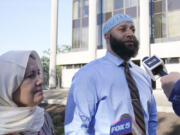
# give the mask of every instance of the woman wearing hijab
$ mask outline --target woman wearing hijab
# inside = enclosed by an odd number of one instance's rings
[[[41,74],[41,63],[40,59],[38,55],[35,51],[10,51],[0,56],[0,135],[54,135],[53,126],[52,122],[48,114],[44,110],[37,105],[43,100],[43,96],[42,87],[43,82]]]

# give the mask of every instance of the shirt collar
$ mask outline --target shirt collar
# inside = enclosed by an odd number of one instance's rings
[[[123,59],[118,57],[114,55],[108,51],[106,51],[106,53],[105,58],[109,61],[110,61],[116,65],[119,66],[125,61]],[[130,61],[129,59],[127,63],[131,66],[129,67],[132,67],[131,59]]]

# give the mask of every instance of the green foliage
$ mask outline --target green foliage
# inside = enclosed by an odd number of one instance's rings
[[[49,78],[49,64],[50,60],[49,59],[50,53],[50,49],[48,49],[43,52],[44,56],[41,57],[42,68],[43,72],[44,86],[43,85],[44,89],[46,89],[48,88]],[[71,50],[71,46],[67,45],[62,45],[61,47],[57,47],[57,52],[55,53],[59,54],[57,53],[67,52]],[[56,66],[56,73],[57,83],[58,87],[60,87],[61,77],[61,66]]]
[[[71,46],[67,45],[62,45],[60,49],[58,46],[57,50],[57,54],[63,52],[69,52],[71,50]]]
[[[64,126],[65,110],[65,106],[60,104],[53,104],[41,103],[39,106],[43,108],[47,111],[51,118],[54,126],[55,135],[64,135]]]
[[[63,126],[61,127],[55,127],[55,135],[64,135],[64,127]]]
[[[49,58],[45,56],[42,56],[41,59],[42,68],[43,74],[44,86],[42,86],[46,89],[48,87],[49,77]]]

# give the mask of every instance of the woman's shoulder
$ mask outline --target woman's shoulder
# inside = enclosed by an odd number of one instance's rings
[[[45,119],[44,124],[42,128],[43,132],[47,135],[54,135],[54,126],[51,118],[49,114],[47,114],[49,113],[45,111],[44,114],[44,119],[45,117],[44,121]]]

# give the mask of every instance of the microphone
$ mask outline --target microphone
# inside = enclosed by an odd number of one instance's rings
[[[151,56],[153,57],[144,57],[142,61],[143,63],[143,65],[148,74],[150,75],[151,79],[155,81],[160,77],[167,75],[167,70],[164,65],[164,62],[161,60],[163,59],[161,59],[155,55]]]
[[[134,120],[133,120],[129,114],[123,114],[120,119],[121,120],[112,123],[110,131],[110,135],[142,135],[142,131],[141,130]]]

